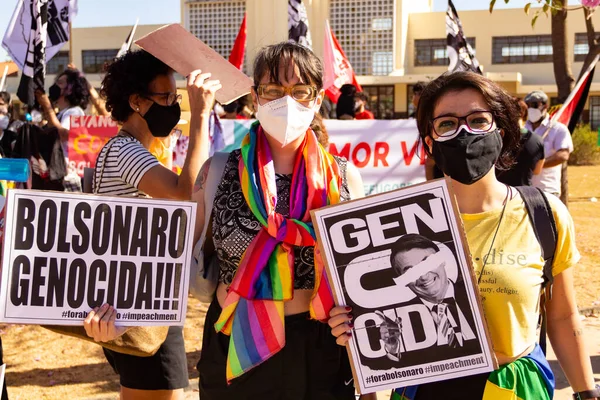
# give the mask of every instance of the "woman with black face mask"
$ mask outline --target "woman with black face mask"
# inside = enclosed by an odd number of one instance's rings
[[[481,295],[484,313],[491,337],[492,346],[500,366],[498,370],[491,373],[425,384],[397,391],[397,398],[414,399],[434,399],[489,400],[514,399],[533,400],[552,399],[554,389],[554,376],[537,341],[537,327],[540,314],[540,298],[544,264],[539,243],[532,226],[523,199],[517,190],[498,181],[496,171],[510,167],[521,134],[518,122],[519,113],[511,96],[492,81],[474,73],[460,72],[443,75],[428,85],[422,93],[417,112],[417,122],[420,135],[427,152],[450,180],[461,215]],[[573,269],[580,257],[576,247],[573,222],[565,206],[555,196],[546,196],[556,224],[557,243],[552,264],[552,296],[545,296],[547,332],[553,348],[572,388],[584,398],[596,398],[592,368],[585,346],[573,287]],[[352,334],[350,313],[343,307],[335,307],[330,314],[329,324],[339,345],[345,345]]]
[[[120,132],[103,147],[98,156],[94,175],[93,190],[95,194],[190,200],[195,180],[203,163],[208,158],[209,144],[208,122],[216,91],[221,88],[219,81],[209,79],[210,74],[193,71],[187,79],[187,89],[190,100],[191,113],[189,146],[186,159],[180,175],[163,166],[148,150],[154,138],[163,138],[169,135],[180,119],[180,105],[181,97],[178,93],[172,69],[148,53],[142,50],[128,53],[108,66],[100,93],[106,98],[106,107],[114,119],[122,125]],[[182,331],[182,327],[170,327],[167,337],[155,355],[148,357],[138,357],[103,349],[109,362],[120,376],[121,390],[121,399],[157,399],[174,400],[183,398],[183,390],[188,384],[187,365]],[[114,326],[117,311],[110,305],[106,304],[91,311],[84,323],[87,334],[100,342],[111,341],[124,333],[128,328]]]
[[[36,98],[48,122],[48,127],[57,128],[61,142],[64,155],[67,160],[67,166],[69,166],[68,159],[68,142],[71,116],[85,116],[84,110],[87,108],[90,98],[87,80],[75,69],[68,68],[57,77],[55,83],[48,89],[48,95],[40,91],[36,91]],[[65,191],[81,191],[81,180],[76,171],[73,167],[68,167],[67,174],[64,179],[63,183]],[[59,110],[55,114],[55,107]]]

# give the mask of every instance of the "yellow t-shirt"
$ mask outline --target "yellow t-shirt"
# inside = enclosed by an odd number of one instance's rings
[[[536,329],[539,313],[539,304],[541,285],[543,281],[543,263],[540,246],[534,232],[522,198],[518,196],[508,202],[495,242],[491,250],[492,239],[497,228],[502,209],[475,214],[461,214],[477,278],[480,277],[485,257],[488,260],[480,280],[479,287],[484,311],[495,352],[508,357],[515,357],[523,353],[538,340]],[[575,244],[574,224],[568,211],[559,199],[552,195],[547,195],[556,223],[558,239],[552,270],[553,277],[575,265],[581,258]]]

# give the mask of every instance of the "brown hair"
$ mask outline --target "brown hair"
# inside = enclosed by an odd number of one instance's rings
[[[525,103],[523,99],[516,97],[512,98],[514,99],[516,105],[520,112],[520,118],[524,121],[526,121],[528,116],[528,107],[526,103]]]
[[[283,42],[276,44],[264,47],[258,53],[254,62],[254,71],[253,75],[255,90],[264,76],[267,76],[275,83],[281,84],[279,77],[279,73],[280,67],[289,65],[290,62],[294,63],[298,68],[300,78],[302,83],[314,85],[319,92],[323,87],[323,65],[317,56],[308,48],[299,44],[291,42]],[[320,135],[325,134],[324,142],[328,143],[328,137],[322,123],[318,121],[317,112],[310,126],[316,134],[320,142],[323,143]],[[288,69],[285,69],[286,79],[290,78]]]
[[[503,145],[500,156],[496,162],[496,168],[503,170],[509,169],[514,161],[514,155],[518,150],[521,135],[518,123],[519,111],[512,97],[508,92],[492,81],[478,74],[470,72],[455,72],[453,73],[445,73],[427,85],[422,92],[416,114],[418,130],[427,154],[431,156],[429,149],[425,144],[425,138],[432,135],[432,121],[434,117],[434,110],[440,99],[447,93],[473,89],[479,92],[484,98],[490,110],[493,114],[497,127],[503,130]]]
[[[327,130],[322,117],[320,113],[316,113],[311,126],[312,129],[315,133],[320,144],[327,150],[329,145],[329,138]]]

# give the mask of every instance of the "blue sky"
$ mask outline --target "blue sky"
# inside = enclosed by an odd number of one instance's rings
[[[180,21],[180,0],[79,0],[79,13],[74,22],[74,27],[114,26],[123,25],[132,25],[138,16],[141,24],[164,24]],[[19,0],[3,0],[0,9],[0,33],[3,37],[15,6]],[[453,0],[457,11],[472,9],[486,9],[489,5],[488,0]],[[434,0],[434,11],[444,11],[447,6],[447,0]],[[527,0],[511,0],[510,7],[523,7]],[[7,53],[0,47],[0,61],[7,59]],[[498,0],[497,8],[507,8],[503,0]]]

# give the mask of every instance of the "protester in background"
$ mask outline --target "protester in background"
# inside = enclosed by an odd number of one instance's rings
[[[359,120],[368,119],[375,119],[373,113],[367,109],[367,106],[369,101],[367,94],[363,92],[358,92],[355,96],[355,119]]]
[[[418,107],[419,101],[421,94],[426,86],[426,82],[418,82],[413,85],[412,90],[413,94],[412,99],[411,101],[413,106],[413,110],[409,116],[409,118],[415,118],[416,116],[416,112]]]
[[[239,113],[242,107],[242,106],[238,100],[237,100],[225,105],[222,106],[225,112],[225,115],[220,118],[224,119],[228,119],[243,120],[249,119]]]
[[[40,106],[48,123],[48,127],[53,127],[57,129],[61,142],[64,155],[67,160],[68,172],[63,181],[64,189],[66,191],[80,192],[82,189],[81,180],[74,167],[68,165],[68,146],[70,123],[70,116],[85,116],[84,110],[87,106],[90,98],[87,81],[77,70],[66,68],[57,78],[54,84],[49,88],[48,95],[40,91],[36,91],[36,99]],[[58,109],[58,113],[55,113],[54,106]]]
[[[13,133],[9,129],[11,121],[10,114],[11,116],[10,103],[10,95],[6,92],[0,92],[0,157],[6,157],[10,156],[11,149],[11,145]]]
[[[141,50],[128,53],[108,66],[102,85],[101,93],[106,99],[106,106],[115,121],[122,125],[120,132],[105,145],[98,156],[93,183],[94,193],[106,195],[165,198],[183,200],[190,200],[194,183],[202,164],[208,157],[209,140],[208,123],[216,91],[221,87],[219,81],[209,80],[210,74],[193,71],[187,79],[187,89],[190,100],[191,112],[189,148],[184,166],[179,176],[161,164],[148,150],[154,138],[168,137],[179,121],[181,95],[177,93],[173,70],[147,52]],[[115,371],[120,375],[121,399],[183,399],[183,390],[188,384],[187,364],[181,327],[170,327],[168,336],[155,355],[148,357],[137,357],[104,349],[105,356]],[[116,310],[110,305],[106,304],[91,311],[84,323],[87,334],[100,342],[110,341],[123,334],[128,328],[115,327]]]
[[[10,93],[2,91],[0,94],[0,132],[8,128],[10,123],[11,109],[11,101],[10,103],[11,98]]]
[[[542,189],[546,192],[560,197],[561,191],[562,164],[568,161],[570,153],[573,151],[573,144],[570,132],[565,125],[557,121],[551,125],[550,117],[548,114],[548,97],[543,91],[533,91],[526,96],[524,100],[528,108],[528,120],[524,127],[533,132],[543,139],[545,158],[542,173],[533,177],[533,185]]]
[[[344,120],[351,120],[355,119],[355,97],[357,90],[355,86],[351,84],[344,84],[340,89],[341,94],[338,99],[336,110],[337,119]]]
[[[510,169],[505,171],[499,171],[498,180],[501,182],[511,186],[532,186],[532,175],[539,175],[543,169],[544,161],[544,146],[541,137],[524,128],[527,117],[528,109],[526,104],[522,99],[513,98],[520,112],[519,120],[518,122],[521,129],[521,137],[519,149],[517,151],[516,161]]]
[[[96,111],[97,115],[104,116],[110,116],[110,113],[106,109],[105,104],[103,100],[98,93],[89,80],[86,79],[87,87],[89,92],[91,105],[92,104]],[[74,70],[78,72],[83,77],[84,77],[83,73],[77,69],[77,68],[73,63],[68,64],[68,69]]]
[[[21,109],[18,107],[14,107],[11,102],[11,95],[7,92],[0,92],[0,157],[10,158],[13,157],[13,151],[19,130],[24,124],[25,122],[15,118],[15,116],[19,116],[18,111]]]
[[[427,152],[435,155],[436,162],[451,181],[463,222],[483,302],[483,309],[500,369],[490,373],[419,385],[416,391],[416,399],[432,399],[441,396],[448,400],[496,399],[492,393],[504,392],[507,397],[528,400],[552,399],[554,388],[552,371],[537,341],[540,297],[544,260],[522,198],[518,192],[496,179],[496,170],[509,168],[513,151],[522,137],[517,122],[519,113],[510,94],[492,81],[470,71],[442,75],[426,87],[421,96],[417,117],[420,136]],[[565,206],[555,196],[547,196],[557,227],[557,245],[552,266],[554,280],[551,297],[545,298],[548,337],[569,382],[575,392],[594,389],[594,380],[590,360],[586,350],[573,286],[573,268],[581,257],[576,247],[573,222]],[[332,309],[329,324],[340,345],[345,345],[353,334],[347,308],[342,306]],[[524,257],[525,263],[511,265],[506,257],[502,260],[488,257],[491,250],[502,249],[503,253]],[[484,274],[495,279],[480,280]],[[519,295],[507,295],[508,288]]]
[[[311,126],[323,100],[323,68],[320,60],[308,48],[294,43],[285,42],[267,47],[260,51],[254,63],[254,87],[252,92],[258,120],[243,141],[241,149],[230,152],[213,204],[204,204],[204,186],[211,172],[211,159],[202,168],[194,197],[198,204],[195,239],[199,238],[205,223],[213,226],[208,235],[214,246],[219,268],[219,283],[215,297],[206,315],[201,357],[198,363],[200,396],[201,400],[254,399],[354,399],[354,387],[345,383],[353,379],[346,352],[335,345],[328,326],[315,319],[326,319],[331,297],[327,287],[321,258],[314,255],[315,239],[309,213],[311,209],[363,196],[363,187],[358,170],[344,159],[330,155],[319,143],[319,138]],[[264,282],[271,281],[281,291],[263,287],[260,298],[252,294]],[[212,221],[204,221],[204,207],[212,207]]]
[[[10,114],[9,106],[10,108],[10,94],[6,92],[0,92],[0,133],[4,139],[5,131],[9,130],[8,129],[10,120],[9,116]],[[7,400],[8,398],[6,386],[6,382],[4,380],[1,391],[1,400]],[[2,342],[0,338],[0,365],[4,365],[3,358],[3,351]],[[2,196],[6,195],[5,191],[2,184]],[[0,158],[5,157],[5,154],[0,154]],[[2,244],[0,240],[0,245]],[[2,211],[2,215],[4,214]]]

